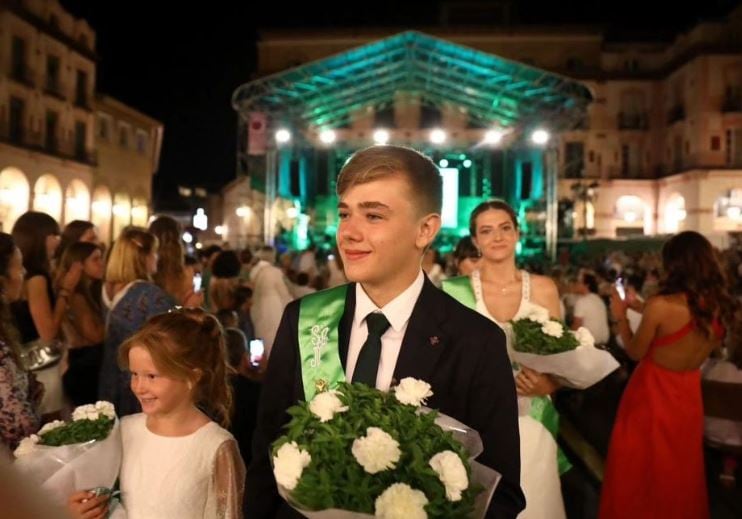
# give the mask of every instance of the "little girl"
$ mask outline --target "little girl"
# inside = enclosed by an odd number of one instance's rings
[[[121,421],[123,456],[120,478],[121,499],[127,519],[223,519],[242,518],[242,498],[245,476],[245,469],[235,440],[229,432],[210,419],[204,411],[219,418],[221,426],[227,426],[232,401],[227,374],[225,344],[221,327],[216,318],[198,309],[181,309],[152,317],[144,327],[121,346],[119,353],[119,364],[131,372],[131,388],[144,412],[124,417]],[[68,507],[74,518],[106,517],[108,503],[104,496],[96,497],[84,490],[70,497]],[[125,517],[119,507],[115,507],[113,517]]]

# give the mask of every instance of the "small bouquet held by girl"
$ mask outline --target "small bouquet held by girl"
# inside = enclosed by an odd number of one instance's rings
[[[577,389],[585,389],[600,381],[617,368],[619,364],[609,352],[596,348],[592,334],[586,328],[582,327],[575,331],[569,330],[561,321],[551,318],[545,308],[534,306],[530,314],[520,319],[511,321],[514,339],[512,359],[519,364],[541,373],[549,374],[559,379],[564,385]]]
[[[472,460],[482,452],[481,439],[476,432],[451,418],[420,406],[432,395],[429,383],[406,377],[398,386],[388,393],[360,384],[339,383],[337,389],[318,393],[308,403],[302,402],[287,410],[292,417],[286,433],[271,446],[274,473],[281,496],[306,517],[320,519],[343,519],[377,517],[389,519],[456,518],[479,518],[484,516],[500,475],[493,470]]]
[[[87,489],[99,493],[109,493],[118,477],[122,458],[122,450],[119,423],[112,403],[98,400],[98,403],[79,406],[72,413],[72,422],[67,423],[57,420],[46,424],[35,434],[23,439],[14,452],[16,468],[40,484],[57,504],[65,506],[69,495],[78,489]]]

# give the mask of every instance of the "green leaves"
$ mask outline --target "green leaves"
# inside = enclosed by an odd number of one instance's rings
[[[558,338],[548,335],[542,331],[542,324],[536,321],[527,318],[511,321],[515,339],[513,347],[516,351],[541,355],[555,354],[573,350],[579,346],[579,342],[571,332],[563,326],[563,332],[562,336]],[[562,324],[561,322],[555,319],[550,320]]]
[[[102,416],[95,420],[84,419],[71,422],[40,435],[40,444],[50,446],[58,446],[97,440],[102,440],[107,437],[114,425],[114,419]]]
[[[451,435],[434,423],[438,412],[419,413],[416,407],[402,404],[396,400],[393,393],[385,393],[361,384],[341,383],[338,388],[340,400],[349,407],[348,411],[336,414],[330,422],[322,423],[310,412],[308,404],[303,402],[291,407],[288,412],[292,418],[286,427],[286,434],[273,443],[273,455],[283,443],[294,441],[311,455],[312,461],[304,470],[298,484],[291,494],[293,501],[303,508],[311,510],[334,508],[372,514],[376,498],[393,483],[404,483],[425,493],[429,501],[426,510],[430,518],[465,518],[472,513],[475,496],[483,489],[471,483],[459,502],[447,501],[444,486],[428,463],[435,454],[449,449],[460,456],[470,477],[471,473],[466,450]],[[368,427],[381,428],[399,442],[402,455],[395,468],[369,475],[352,455],[351,448],[354,440],[365,435]]]

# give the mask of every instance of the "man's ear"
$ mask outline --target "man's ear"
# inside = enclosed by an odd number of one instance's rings
[[[431,244],[440,230],[441,228],[441,216],[436,213],[431,213],[420,219],[417,238],[416,239],[416,247],[423,250]]]

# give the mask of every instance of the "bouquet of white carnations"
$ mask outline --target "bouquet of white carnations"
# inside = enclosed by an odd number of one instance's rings
[[[575,331],[567,329],[561,321],[551,318],[545,308],[534,305],[531,313],[525,317],[511,322],[514,337],[512,357],[513,361],[539,372],[554,375],[566,385],[578,389],[584,389],[600,381],[617,368],[619,364],[609,352],[595,348],[593,336],[584,326]]]
[[[280,494],[305,517],[328,519],[378,517],[390,519],[455,518],[483,517],[500,476],[497,472],[471,460],[482,452],[481,440],[476,432],[451,418],[420,406],[432,394],[430,384],[411,378],[406,378],[388,394],[362,384],[340,383],[336,390],[319,393],[308,403],[301,403],[288,409],[292,419],[288,425],[286,434],[273,444],[273,467]]]
[[[110,489],[118,479],[122,455],[120,429],[113,405],[108,402],[100,401],[95,404],[79,406],[73,412],[73,421],[68,423],[58,420],[45,424],[38,433],[23,439],[14,452],[16,458],[15,466],[41,485],[59,505],[66,504],[70,495],[79,490]]]

